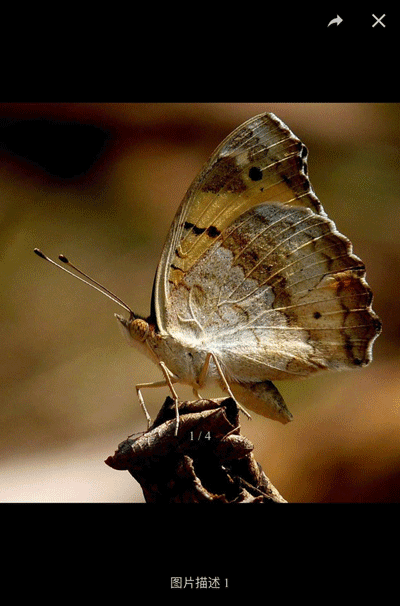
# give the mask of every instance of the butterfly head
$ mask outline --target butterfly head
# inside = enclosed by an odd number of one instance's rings
[[[123,335],[130,345],[134,345],[138,343],[144,343],[149,335],[150,329],[150,325],[144,318],[137,316],[132,312],[128,320],[119,314],[114,314],[117,319]]]

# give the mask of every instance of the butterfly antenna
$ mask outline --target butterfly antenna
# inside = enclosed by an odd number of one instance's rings
[[[65,264],[72,268],[76,272],[88,280],[84,279],[57,263],[48,257],[39,249],[35,247],[34,252],[40,257],[64,271],[98,291],[122,307],[131,314],[131,318],[136,316],[129,306],[113,293],[89,276],[72,264],[64,255],[60,254],[58,258]]]

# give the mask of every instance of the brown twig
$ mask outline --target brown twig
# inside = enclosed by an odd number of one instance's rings
[[[176,414],[174,401],[168,397],[150,430],[138,437],[130,437],[119,445],[114,455],[107,458],[106,464],[117,470],[128,470],[141,486],[147,503],[198,503],[202,502],[245,503],[286,502],[274,487],[257,463],[252,452],[254,447],[248,439],[240,435],[239,416],[235,401],[230,398],[179,403],[179,432],[175,436]]]

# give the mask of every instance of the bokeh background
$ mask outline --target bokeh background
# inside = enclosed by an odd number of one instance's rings
[[[329,216],[349,239],[367,267],[367,278],[375,294],[374,308],[383,321],[383,332],[374,345],[374,361],[369,368],[350,372],[326,374],[299,382],[281,382],[277,384],[295,418],[286,427],[253,414],[253,421],[242,420],[242,432],[254,443],[256,458],[280,493],[290,502],[400,502],[400,373],[399,369],[400,281],[400,104],[350,104],[210,103],[206,104],[0,103],[1,330],[0,369],[0,502],[143,502],[141,490],[128,473],[114,471],[103,463],[128,434],[145,429],[144,419],[136,400],[135,383],[160,379],[160,370],[125,344],[113,314],[121,311],[115,304],[32,254],[36,246],[55,259],[60,252],[127,302],[138,314],[149,314],[152,283],[162,246],[175,211],[193,178],[221,140],[243,121],[263,111],[274,111],[309,148],[309,173],[314,188]],[[164,389],[145,391],[146,404],[153,418],[168,392]],[[178,386],[180,396],[191,398],[191,390]]]

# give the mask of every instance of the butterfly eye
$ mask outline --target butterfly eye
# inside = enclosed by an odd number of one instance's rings
[[[129,329],[132,336],[135,340],[141,341],[145,341],[148,335],[150,330],[149,325],[147,321],[141,318],[136,318],[134,321],[129,323],[130,324]]]

